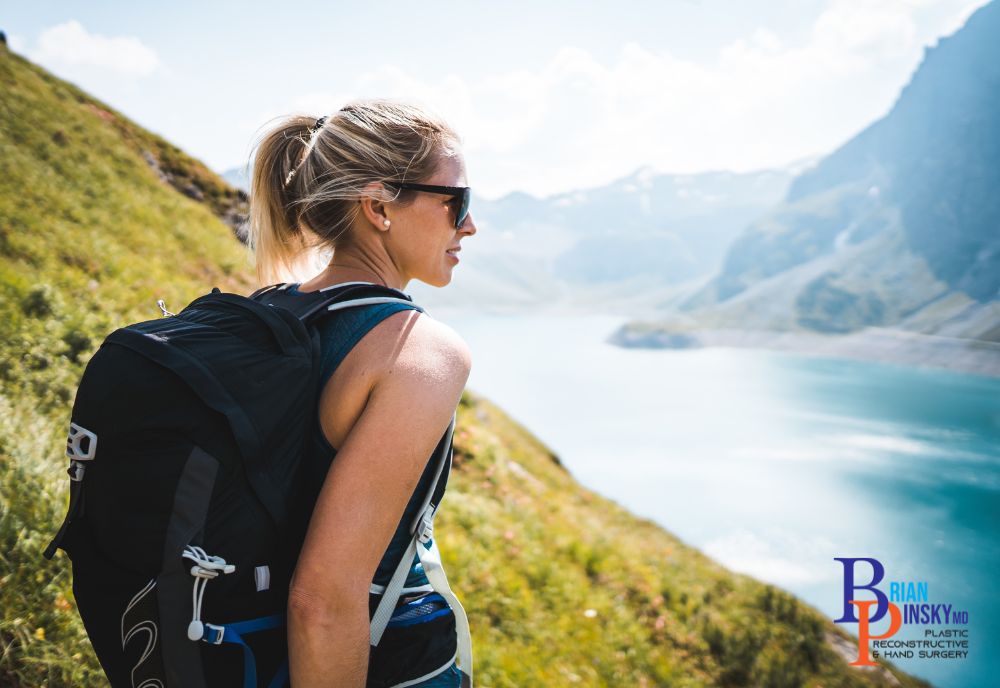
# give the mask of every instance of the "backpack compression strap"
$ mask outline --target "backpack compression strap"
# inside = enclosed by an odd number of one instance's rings
[[[68,471],[70,478],[70,501],[66,516],[57,534],[49,544],[43,554],[45,558],[51,560],[55,554],[57,548],[60,547],[70,525],[77,517],[83,515],[83,501],[82,482],[86,469],[86,463],[94,459],[96,453],[97,435],[75,423],[71,422],[67,442],[66,454],[70,459],[70,465]]]

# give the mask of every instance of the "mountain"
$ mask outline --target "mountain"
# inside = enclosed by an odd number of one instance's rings
[[[711,172],[692,175],[662,174],[644,166],[629,175],[603,186],[537,198],[521,191],[493,200],[474,197],[472,211],[480,232],[464,242],[461,265],[454,272],[453,288],[443,292],[417,284],[411,293],[430,307],[443,306],[507,311],[560,303],[585,309],[640,313],[682,285],[715,272],[721,263],[726,247],[751,220],[784,197],[793,176],[792,171],[780,169],[745,173]]]
[[[888,114],[794,179],[783,202],[755,220],[729,247],[717,274],[666,304],[665,319],[689,327],[813,332],[831,334],[855,333],[870,327],[1000,343],[1000,194],[1000,41],[1000,4],[994,2],[977,10],[962,29],[926,49],[922,62]]]
[[[66,505],[65,432],[76,387],[87,361],[110,330],[131,321],[159,317],[158,297],[175,309],[214,286],[242,294],[253,288],[245,250],[225,220],[240,209],[242,196],[195,160],[121,116],[109,107],[0,46],[0,231],[0,439],[0,686],[104,685],[103,677],[74,608],[67,558],[61,554],[49,563],[40,554],[61,520]],[[850,637],[820,613],[784,591],[727,570],[657,526],[580,486],[553,452],[486,400],[467,392],[460,403],[452,478],[435,529],[452,585],[466,604],[476,644],[476,678],[481,685],[534,685],[823,686],[838,687],[927,685],[882,662],[873,672],[849,668]]]
[[[480,232],[466,243],[450,289],[442,290],[413,282],[409,293],[429,308],[474,308],[478,311],[515,311],[555,303],[574,304],[588,310],[610,309],[638,313],[692,279],[702,278],[719,269],[727,246],[745,226],[784,196],[797,168],[810,163],[801,161],[786,168],[745,173],[711,172],[692,175],[661,174],[646,166],[606,185],[538,198],[523,192],[513,192],[493,201],[474,194],[471,208]],[[239,167],[224,171],[223,177],[237,188],[247,189],[246,169]]]

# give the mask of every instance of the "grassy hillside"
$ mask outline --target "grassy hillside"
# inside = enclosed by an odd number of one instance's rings
[[[67,486],[64,455],[65,439],[75,389],[85,363],[109,331],[128,322],[156,317],[158,297],[176,310],[212,286],[245,293],[252,287],[245,250],[221,218],[239,212],[242,199],[210,171],[160,138],[136,126],[105,105],[0,46],[0,323],[0,539],[0,686],[103,685],[102,678],[73,606],[66,558],[47,563],[39,554],[64,514]]]
[[[63,449],[74,391],[86,361],[110,330],[127,322],[158,316],[157,297],[176,309],[213,286],[245,294],[252,286],[245,252],[224,220],[239,212],[242,199],[203,166],[76,89],[0,48],[0,316],[0,559],[0,686],[85,686],[105,683],[74,609],[67,558],[46,562],[40,553],[65,512],[66,482]],[[732,574],[659,528],[578,485],[547,448],[485,400],[466,394],[460,407],[454,470],[436,531],[451,581],[467,606],[474,635],[479,686],[573,685],[590,686],[913,686],[925,684],[888,669],[863,673],[849,668],[830,643],[847,637],[817,612],[781,590]]]

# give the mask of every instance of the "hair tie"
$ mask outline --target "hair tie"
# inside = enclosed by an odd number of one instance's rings
[[[283,187],[287,187],[290,182],[304,162],[312,148],[313,144],[313,140],[317,131],[321,128],[327,119],[327,116],[323,116],[316,120],[316,121],[310,130],[311,138],[308,144],[308,147],[304,157],[300,161],[287,175],[284,181]]]

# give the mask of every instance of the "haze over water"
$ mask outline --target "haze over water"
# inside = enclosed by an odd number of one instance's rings
[[[841,617],[843,568],[833,557],[873,557],[886,567],[885,592],[890,581],[927,581],[930,603],[946,603],[969,612],[969,657],[964,660],[893,660],[898,667],[944,686],[985,686],[1000,669],[995,650],[1000,634],[1000,596],[994,581],[1000,562],[1000,380],[941,371],[732,348],[679,351],[623,349],[603,341],[624,320],[611,316],[468,316],[432,313],[462,334],[474,352],[469,387],[496,402],[552,448],[579,482],[659,524],[730,568],[786,588],[821,610],[831,620]],[[893,639],[923,638],[923,628],[904,627]],[[871,568],[858,566],[858,584],[871,580]],[[853,634],[857,625],[840,625]]]

